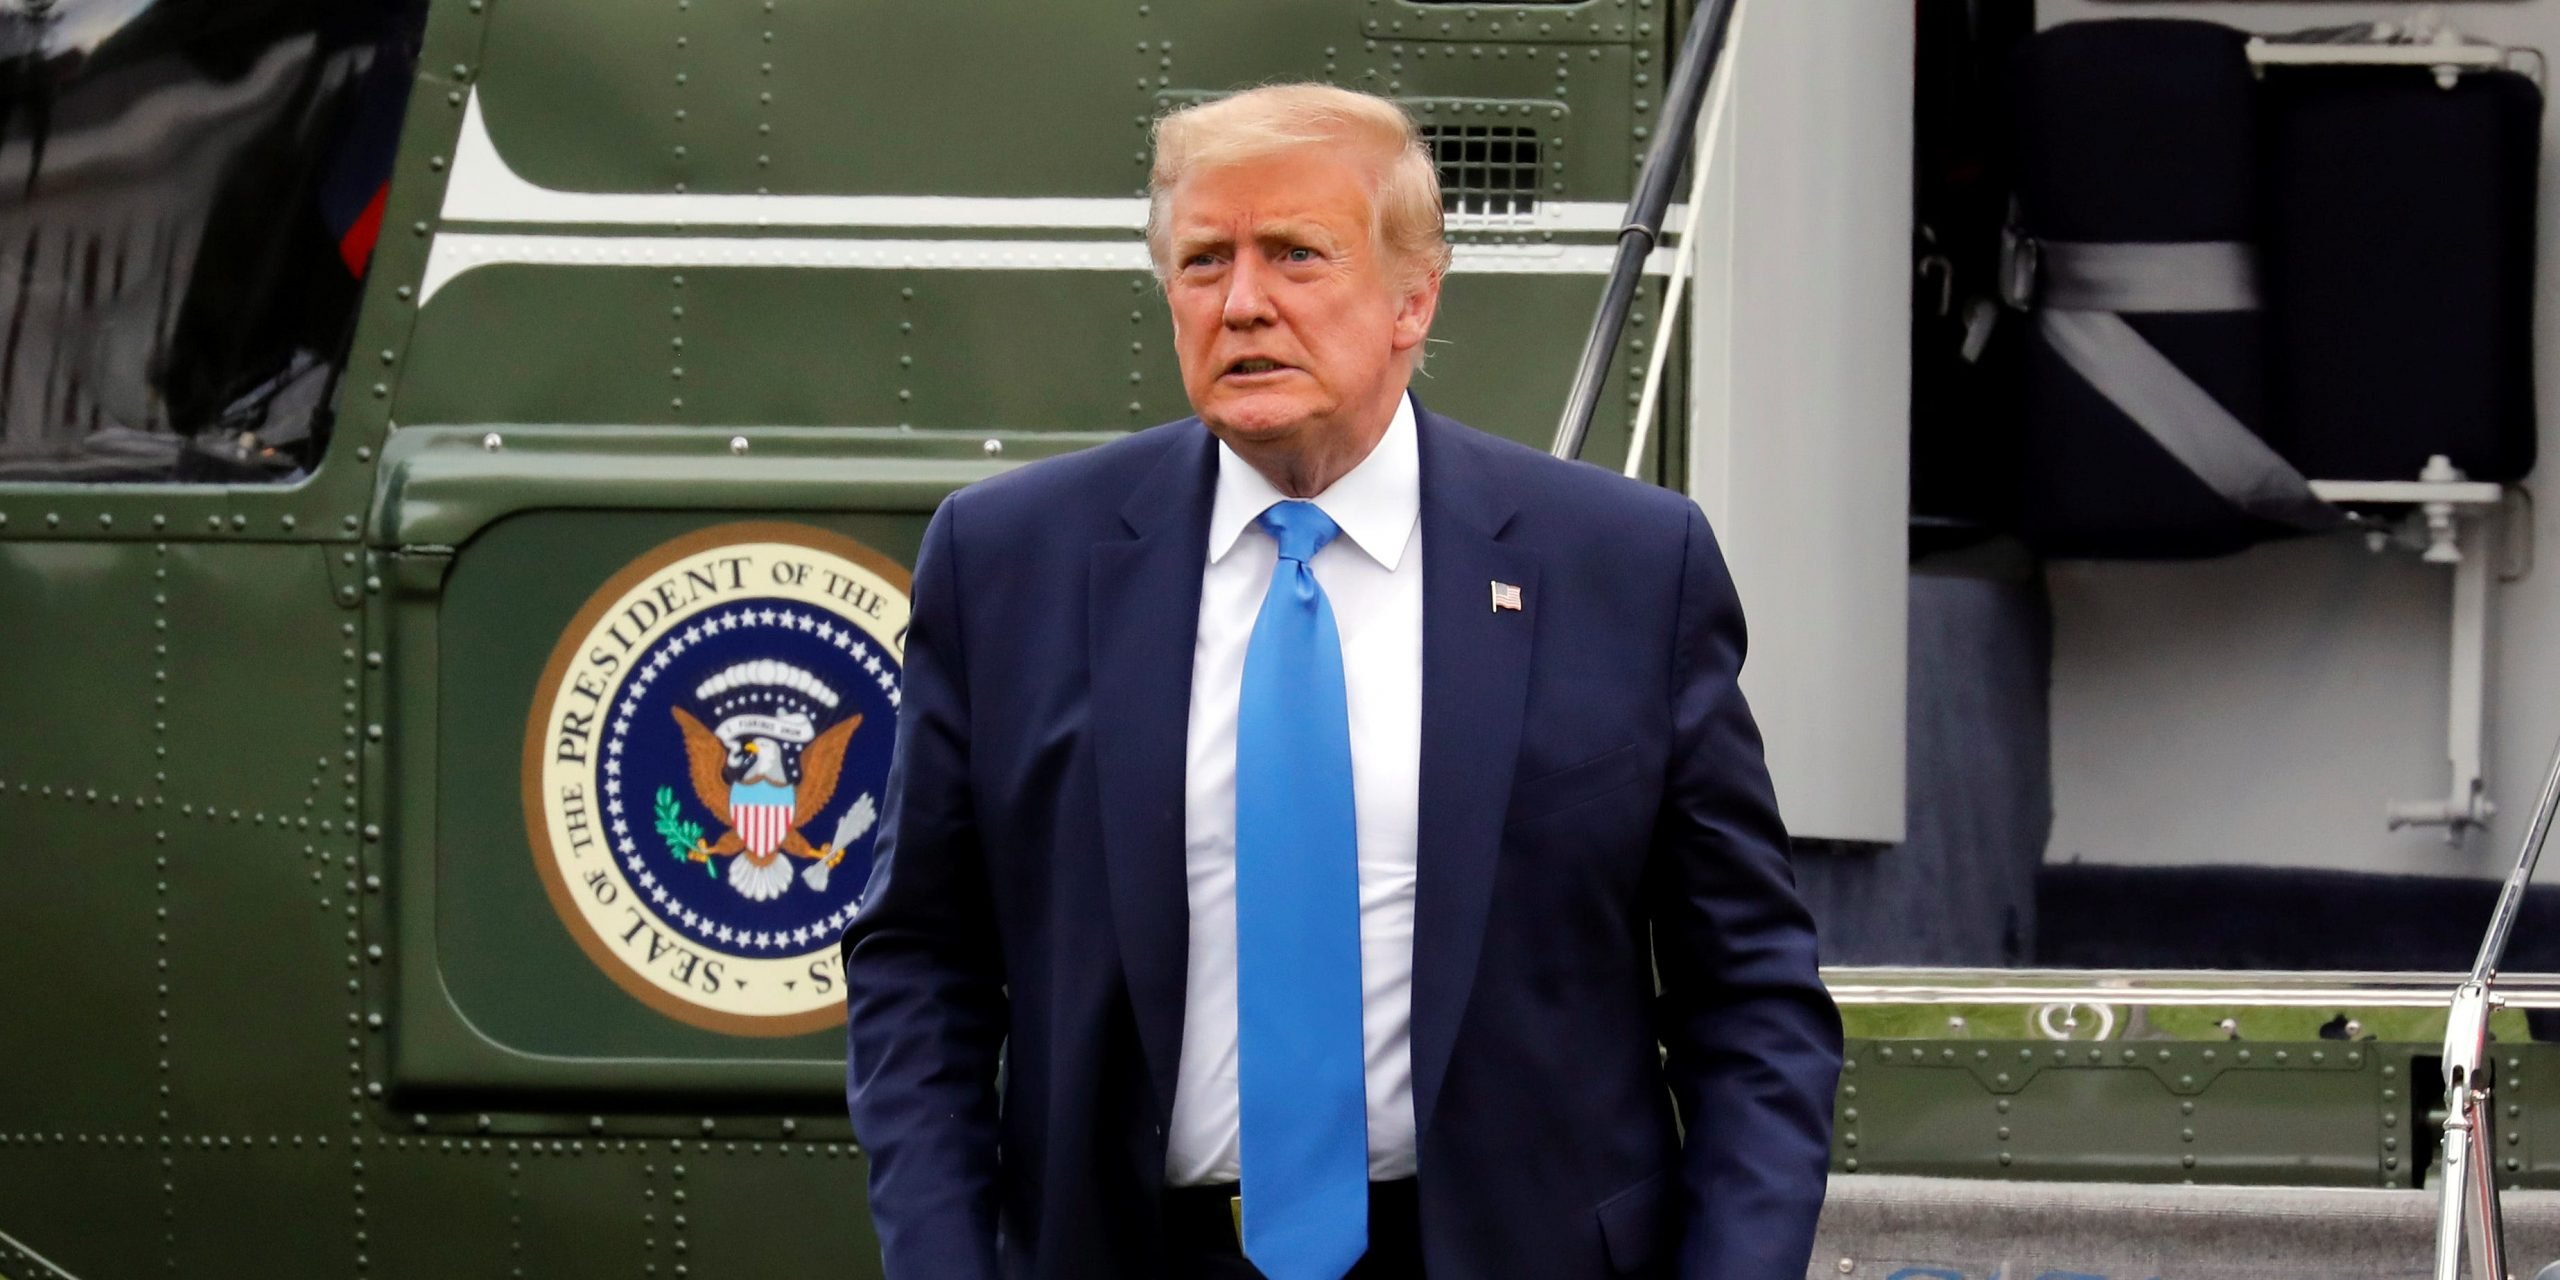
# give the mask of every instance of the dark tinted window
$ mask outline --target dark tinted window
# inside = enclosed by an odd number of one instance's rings
[[[144,0],[119,5],[30,0],[0,11],[0,481],[288,481],[318,458],[391,162],[423,8],[419,0]]]

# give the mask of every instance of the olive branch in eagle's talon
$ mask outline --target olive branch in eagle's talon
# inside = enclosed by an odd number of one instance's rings
[[[704,863],[706,874],[716,878],[717,873],[709,864],[711,858],[724,852],[735,853],[737,848],[723,850],[704,842],[702,825],[684,819],[671,787],[660,787],[657,792],[655,802],[655,829],[665,842],[670,855],[680,861]]]

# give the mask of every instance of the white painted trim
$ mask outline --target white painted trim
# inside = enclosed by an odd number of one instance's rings
[[[448,222],[745,227],[781,226],[1132,229],[1143,226],[1147,203],[1141,198],[1007,198],[936,196],[789,196],[575,192],[539,186],[523,178],[501,157],[487,128],[476,88],[469,99],[441,215]]]
[[[2307,482],[2314,495],[2324,501],[2335,504],[2376,503],[2442,503],[2458,506],[2496,506],[2504,500],[2504,488],[2493,482],[2463,481],[2344,481],[2315,479]]]
[[[1108,271],[1142,275],[1151,271],[1145,247],[1135,242],[872,239],[829,238],[515,234],[448,232],[435,238],[420,286],[421,306],[455,278],[477,267],[505,264],[614,267],[744,267],[814,269],[1053,271]],[[1616,253],[1613,245],[1461,245],[1455,249],[1453,270],[1464,274],[1605,275]],[[1647,273],[1662,274],[1670,269],[1670,252],[1658,249],[1647,262]]]
[[[598,236],[447,233],[437,236],[420,289],[423,303],[456,277],[477,267],[506,264],[614,267],[747,267],[898,270],[1098,270],[1144,274],[1150,270],[1144,246],[1135,243],[710,237],[706,236]]]
[[[2334,65],[2495,68],[2507,65],[2508,49],[2492,45],[2437,44],[2370,44],[2288,43],[2255,36],[2247,44],[2247,57],[2256,66],[2327,66]]]
[[[1691,253],[1694,297],[1688,305],[1690,355],[1687,490],[1715,530],[1728,561],[1741,550],[1744,531],[1732,526],[1735,399],[1734,350],[1741,325],[1735,288],[1739,206],[1734,174],[1741,157],[1737,138],[1702,129],[1694,141],[1692,164],[1704,180],[1697,184],[1698,216],[1684,225],[1697,242]],[[1742,61],[1730,42],[1715,74],[1729,104],[1737,93]]]
[[[1821,970],[1826,989],[1840,1005],[2036,1005],[2067,1002],[2146,1007],[2319,1008],[2331,1011],[2364,1008],[2445,1008],[2465,974],[2419,971],[1949,969],[1827,966]],[[2499,974],[2497,991],[2514,1008],[2560,1008],[2560,974]]]
[[[1105,230],[1137,231],[1144,226],[1148,203],[1140,197],[981,197],[918,195],[775,195],[564,191],[537,185],[515,172],[500,153],[488,130],[476,87],[469,97],[440,216],[448,223],[566,224],[683,227],[802,227]],[[1625,217],[1623,204],[1595,201],[1542,201],[1531,215],[1451,219],[1453,231],[1616,233]]]

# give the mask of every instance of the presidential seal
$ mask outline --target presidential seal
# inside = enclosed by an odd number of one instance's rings
[[[869,872],[898,710],[909,575],[893,561],[847,538],[793,523],[739,523],[709,528],[653,549],[598,589],[561,636],[537,689],[524,747],[524,809],[534,858],[560,917],[590,957],[622,987],[668,1017],[737,1035],[798,1035],[843,1020],[837,939],[859,905]]]

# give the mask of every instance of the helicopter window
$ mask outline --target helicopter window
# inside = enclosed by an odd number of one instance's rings
[[[1442,190],[1444,213],[1454,221],[1521,219],[1535,210],[1540,177],[1540,141],[1535,128],[1512,125],[1425,125],[1421,131],[1436,161]]]
[[[67,20],[82,7],[37,2],[0,10],[0,334],[0,482],[286,483],[301,478],[320,458],[390,168],[424,8],[420,0],[284,0],[245,18],[224,6],[127,5],[118,20]]]

